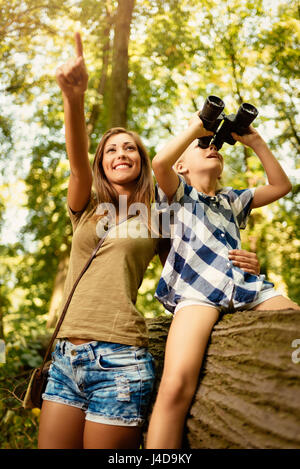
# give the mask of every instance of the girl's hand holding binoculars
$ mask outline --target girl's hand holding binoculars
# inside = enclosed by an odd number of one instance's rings
[[[241,136],[234,132],[231,133],[232,137],[237,141],[238,141],[244,145],[254,149],[260,144],[266,144],[260,135],[253,126],[249,125],[249,133],[245,134]]]
[[[205,129],[202,121],[199,114],[200,114],[199,110],[192,115],[192,116],[189,121],[189,127],[193,126],[195,128],[196,134],[195,138],[200,138],[206,136],[212,136],[213,134],[213,132]]]

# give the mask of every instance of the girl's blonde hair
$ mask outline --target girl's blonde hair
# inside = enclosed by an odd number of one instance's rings
[[[118,212],[119,195],[108,180],[105,174],[102,163],[105,144],[111,136],[123,133],[130,135],[137,146],[141,161],[141,170],[139,176],[136,181],[136,188],[128,202],[129,204],[139,202],[145,204],[145,205],[150,213],[151,205],[154,199],[154,186],[150,159],[147,151],[140,137],[134,132],[121,127],[116,127],[108,130],[102,137],[98,145],[93,163],[93,181],[98,203],[113,203]]]

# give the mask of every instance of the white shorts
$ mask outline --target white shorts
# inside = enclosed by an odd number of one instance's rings
[[[184,299],[184,300],[179,301],[174,311],[174,317],[178,310],[186,306],[195,306],[193,305],[202,306],[209,306],[218,310],[226,312],[232,311],[232,309],[214,305],[209,302],[204,300],[192,299],[187,299],[189,300]],[[262,291],[258,295],[256,300],[243,306],[238,308],[240,310],[247,310],[251,309],[257,305],[273,297],[278,296],[283,296],[273,288],[269,288]]]

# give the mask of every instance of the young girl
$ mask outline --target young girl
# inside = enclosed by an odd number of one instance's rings
[[[257,131],[251,126],[247,135],[242,136],[232,133],[234,138],[253,149],[262,162],[270,184],[256,189],[236,190],[229,188],[217,190],[218,182],[223,170],[223,158],[213,145],[206,149],[200,149],[197,138],[213,134],[204,128],[197,112],[191,120],[189,127],[171,141],[153,158],[153,168],[158,184],[158,202],[177,203],[172,236],[172,245],[155,295],[168,310],[175,313],[167,340],[163,375],[148,431],[147,448],[180,448],[185,417],[195,391],[204,353],[213,327],[222,311],[234,311],[244,309],[270,309],[299,308],[296,304],[278,294],[271,283],[265,281],[263,276],[252,275],[235,266],[230,259],[229,251],[240,247],[239,228],[244,228],[251,209],[269,204],[291,191],[291,185],[285,173]]]
[[[137,292],[149,263],[157,251],[158,239],[148,237],[113,236],[112,230],[106,238],[91,265],[78,284],[59,332],[48,382],[43,398],[39,432],[39,449],[139,448],[141,427],[145,418],[154,380],[153,359],[147,348],[148,336],[144,318],[135,307]],[[128,203],[141,202],[148,208],[154,191],[150,160],[140,138],[134,133],[121,128],[111,129],[104,134],[98,146],[92,170],[89,163],[84,111],[84,93],[87,87],[88,78],[84,62],[81,38],[76,34],[77,57],[57,69],[57,80],[63,94],[65,117],[66,145],[71,171],[68,189],[68,210],[73,229],[73,239],[63,301],[64,304],[75,281],[99,241],[97,229],[99,217],[96,213],[99,202],[114,204],[118,216],[118,196],[127,196]],[[138,228],[139,220],[133,217],[121,224],[123,229]],[[92,191],[92,181],[96,192]]]

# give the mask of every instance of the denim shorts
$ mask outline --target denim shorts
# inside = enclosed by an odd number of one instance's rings
[[[52,355],[52,363],[50,367],[48,380],[43,399],[81,408],[86,414],[86,420],[104,424],[128,426],[140,426],[144,423],[153,388],[155,375],[154,368],[154,360],[147,348],[131,346],[114,343],[93,341],[88,343],[76,345],[65,339],[59,339]]]

